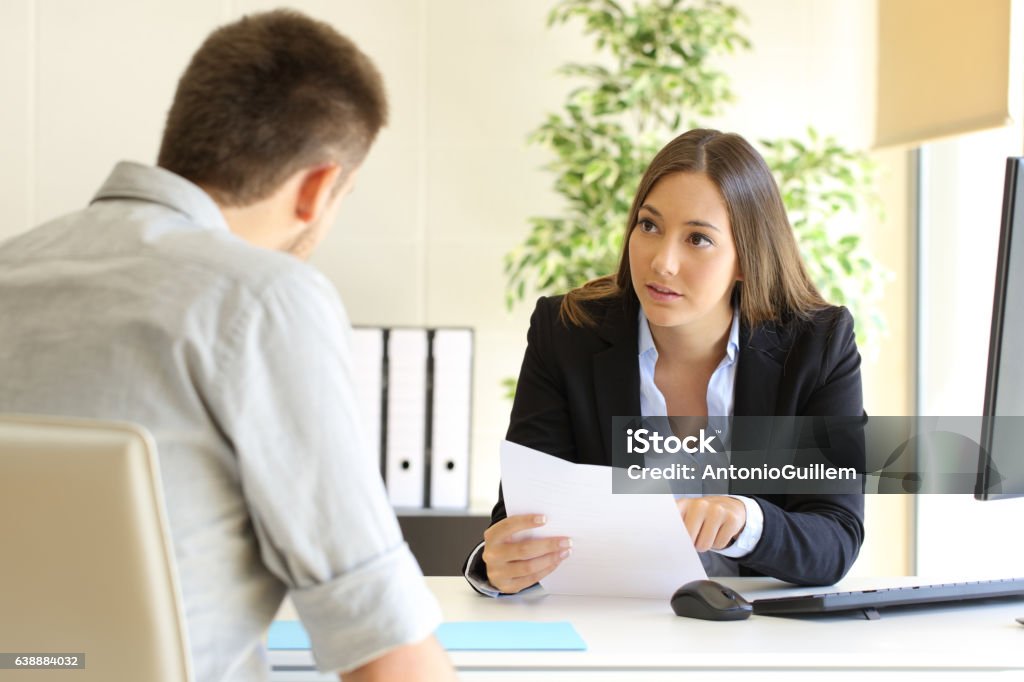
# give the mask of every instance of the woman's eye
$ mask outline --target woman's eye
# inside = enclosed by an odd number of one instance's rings
[[[641,220],[639,223],[639,227],[642,232],[649,233],[653,232],[657,230],[657,226],[649,220]]]
[[[692,245],[701,247],[713,245],[713,242],[706,236],[702,234],[698,233],[694,233],[689,237],[689,241]]]

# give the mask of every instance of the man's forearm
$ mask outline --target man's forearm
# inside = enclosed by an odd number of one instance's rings
[[[457,680],[449,658],[435,637],[432,635],[420,642],[398,647],[358,668],[340,675],[342,682],[383,682],[397,680],[413,682],[444,682]]]

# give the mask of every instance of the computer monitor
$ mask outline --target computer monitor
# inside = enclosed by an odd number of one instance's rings
[[[975,498],[985,500],[1024,496],[1024,362],[1024,157],[1007,158],[989,350],[979,465]]]

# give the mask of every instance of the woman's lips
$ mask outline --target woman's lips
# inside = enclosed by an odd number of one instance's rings
[[[659,285],[647,284],[646,286],[648,293],[654,301],[673,301],[681,298],[681,294],[677,293],[670,288]]]

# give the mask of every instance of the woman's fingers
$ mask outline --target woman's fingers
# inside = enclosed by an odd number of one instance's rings
[[[684,523],[697,551],[704,552],[713,549],[722,549],[728,546],[745,525],[746,511],[742,502],[732,497],[720,496],[710,496],[698,498],[681,498],[676,502]]]
[[[566,537],[551,537],[505,543],[504,554],[509,561],[517,561],[528,560],[549,553],[556,553],[572,547],[572,541]]]
[[[692,499],[686,498],[682,498],[675,501],[679,510],[686,530],[692,541],[696,542],[703,520],[703,506],[699,502],[699,498]]]
[[[558,558],[544,568],[530,574],[509,580],[505,587],[495,586],[504,593],[516,593],[537,583],[556,569],[564,558]]]
[[[566,558],[572,554],[570,548],[540,556],[529,560],[509,562],[496,566],[493,572],[489,564],[488,569],[488,576],[492,585],[504,593],[515,593],[534,584],[539,580],[553,571]]]
[[[485,542],[482,557],[487,569],[488,578],[493,586],[505,593],[515,593],[535,583],[555,569],[571,552],[571,540],[565,537],[537,538],[518,540],[514,537],[517,533],[544,525],[546,519],[540,515],[517,515],[502,520],[484,532]]]
[[[487,529],[484,533],[484,538],[485,542],[502,542],[515,533],[525,530],[542,526],[546,523],[546,517],[543,515],[535,515],[526,514],[507,517]]]
[[[509,564],[527,565],[538,558],[548,555],[560,555],[563,551],[571,551],[571,541],[567,538],[545,538],[537,540],[489,544],[485,543],[482,557],[488,568],[488,575],[492,575],[494,569]],[[530,569],[528,565],[525,569],[520,567],[520,576],[537,569]]]

